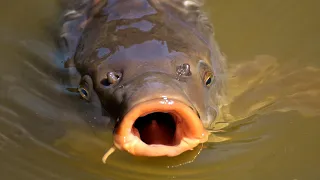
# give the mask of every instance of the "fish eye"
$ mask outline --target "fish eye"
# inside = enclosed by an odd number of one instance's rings
[[[88,75],[86,75],[82,77],[80,84],[78,88],[78,91],[81,97],[86,100],[89,101],[90,101],[91,97],[92,89],[93,89],[92,84],[92,80],[90,76]]]
[[[121,78],[121,73],[117,72],[108,72],[105,78],[100,81],[100,83],[104,86],[109,86],[118,82]]]
[[[206,72],[204,78],[205,85],[208,87],[210,87],[214,80],[214,77],[212,72]]]
[[[89,100],[89,94],[88,90],[83,87],[80,87],[78,90],[80,94],[83,99]]]
[[[214,73],[212,69],[207,63],[202,60],[201,60],[198,65],[199,73],[200,73],[200,77],[204,85],[204,86],[209,87],[215,82],[215,78]]]

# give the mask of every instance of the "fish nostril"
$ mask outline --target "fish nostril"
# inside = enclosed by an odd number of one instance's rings
[[[99,82],[104,86],[110,86],[111,84],[109,82],[107,78],[103,79]]]
[[[121,73],[117,72],[108,72],[107,75],[108,76],[104,78],[99,82],[104,86],[109,86],[117,83],[121,78]]]
[[[116,74],[115,74],[114,78],[115,77],[118,81],[120,77],[120,75]]]
[[[176,72],[178,77],[185,76],[185,77],[190,76],[192,75],[191,70],[191,68],[189,64],[187,63],[185,63],[176,67]]]

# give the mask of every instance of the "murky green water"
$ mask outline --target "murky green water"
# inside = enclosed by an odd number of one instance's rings
[[[229,118],[225,119],[230,125],[221,136],[233,138],[224,143],[207,144],[199,155],[200,148],[176,158],[137,158],[118,151],[110,157],[107,164],[102,164],[100,159],[111,142],[111,134],[89,123],[100,117],[91,112],[91,108],[77,97],[67,92],[62,84],[72,84],[55,49],[52,33],[46,28],[48,23],[55,23],[58,11],[55,1],[31,0],[13,0],[0,3],[0,150],[0,175],[2,180],[73,179],[81,180],[96,179],[198,179],[249,180],[253,179],[306,180],[320,179],[320,129],[320,71],[319,67],[320,47],[320,13],[317,1],[286,0],[254,1],[218,0],[210,1],[207,7],[214,22],[217,40],[228,58],[229,74]]]

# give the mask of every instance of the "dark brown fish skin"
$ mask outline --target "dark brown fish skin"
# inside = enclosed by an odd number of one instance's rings
[[[212,27],[204,13],[196,6],[191,8],[184,5],[186,1],[178,0],[110,0],[106,2],[100,2],[100,10],[86,16],[89,21],[85,24],[84,29],[73,30],[79,34],[77,46],[72,54],[75,66],[82,76],[86,75],[92,78],[92,96],[97,96],[103,107],[113,120],[120,120],[135,105],[151,99],[162,98],[177,100],[192,108],[199,116],[205,128],[210,129],[219,108],[223,95],[223,79],[221,75],[224,73],[224,60],[213,38]],[[119,81],[114,84],[105,83],[109,72],[119,73]],[[184,64],[190,65],[191,74],[185,76],[177,73],[177,69]],[[208,72],[212,72],[215,76],[211,86],[207,88],[203,75]]]

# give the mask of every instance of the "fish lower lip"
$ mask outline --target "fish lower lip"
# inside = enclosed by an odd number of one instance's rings
[[[133,155],[140,156],[176,156],[188,150],[191,150],[199,144],[208,140],[208,133],[203,126],[201,121],[194,111],[182,102],[174,100],[155,99],[135,105],[124,117],[115,132],[114,137],[114,143],[117,148],[128,152]]]

